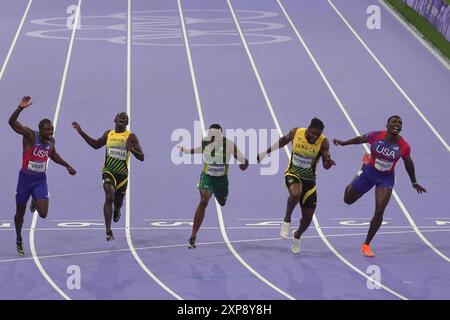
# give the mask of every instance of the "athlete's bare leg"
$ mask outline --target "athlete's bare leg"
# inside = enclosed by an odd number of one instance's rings
[[[298,228],[294,233],[294,237],[298,239],[300,238],[303,233],[307,230],[310,225],[312,221],[315,210],[316,209],[306,208],[302,208],[302,217],[300,221],[300,224]]]
[[[113,240],[114,239],[113,234],[111,228],[112,216],[114,199],[115,197],[115,189],[113,185],[109,183],[105,183],[103,186],[105,194],[104,213],[105,225],[106,227],[107,241]]]
[[[289,191],[289,195],[287,201],[286,211],[285,213],[284,222],[290,223],[291,221],[291,217],[294,209],[301,199],[302,190],[302,186],[301,183],[295,183],[290,185],[288,189]]]
[[[125,193],[119,192],[115,192],[114,203],[114,212],[113,216],[114,222],[118,222],[120,218],[121,214],[120,212],[122,207],[125,195]]]
[[[392,192],[392,189],[388,188],[379,188],[375,190],[375,197],[376,205],[374,215],[371,221],[370,226],[366,239],[365,244],[369,245],[376,233],[382,225],[384,212],[386,207],[390,200]]]

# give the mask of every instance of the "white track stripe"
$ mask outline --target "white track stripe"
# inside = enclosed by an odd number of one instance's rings
[[[129,171],[128,190],[126,194],[126,205],[125,207],[126,213],[125,230],[127,243],[134,258],[142,269],[160,286],[171,295],[178,300],[184,300],[182,298],[167,286],[153,273],[149,269],[145,264],[137,253],[131,238],[131,205],[130,201],[131,187],[131,161],[129,161]],[[127,111],[129,118],[129,130],[131,130],[131,57],[132,33],[132,19],[131,0],[128,0],[127,21],[127,84],[126,95]]]
[[[326,77],[318,63],[298,31],[295,25],[290,18],[283,6],[280,0],[277,1],[289,22],[291,26],[297,37],[306,51],[311,60],[318,71],[330,92],[340,108],[356,135],[361,135],[361,134],[354,123],[340,100]],[[430,243],[417,227],[414,221],[409,213],[398,195],[394,189],[393,191],[393,195],[407,219],[420,238],[428,246],[436,253],[441,257],[448,262],[450,262],[449,258]],[[363,146],[366,152],[370,152],[370,149],[364,144]]]
[[[227,235],[224,224],[222,212],[217,200],[215,200],[216,207],[218,216],[221,233],[227,246],[230,251],[239,262],[248,270],[259,279],[267,285],[285,297],[291,300],[295,300],[295,298],[290,295],[279,288],[265,278],[249,265],[237,252],[232,245]],[[193,65],[190,49],[188,37],[181,2],[181,0],[177,0],[182,30],[186,52],[188,60],[191,77],[194,90],[196,97],[196,102],[197,108],[201,123],[203,136],[206,136],[205,124],[203,119],[202,110],[200,102],[200,98],[198,92],[198,88]]]
[[[33,0],[29,0],[28,4],[25,10],[20,23],[17,30],[7,54],[1,69],[0,72],[0,81],[1,81],[5,72],[8,63],[13,51],[18,38],[22,29],[23,25],[26,20],[29,10]]]
[[[61,106],[62,98],[64,94],[66,80],[71,58],[72,51],[76,33],[78,22],[80,18],[80,11],[82,0],[78,0],[77,10],[69,44],[68,50],[66,58],[65,65],[61,82],[59,94],[53,120],[54,130],[54,135],[56,134],[56,130]],[[63,298],[67,300],[71,300],[71,298],[52,280],[43,267],[37,255],[35,244],[35,232],[37,223],[38,213],[34,212],[29,235],[30,247],[33,259],[39,270],[45,278],[50,284]]]
[[[417,113],[427,125],[444,146],[450,153],[450,147],[447,143],[430,122],[417,106],[398,83],[382,63],[359,35],[349,23],[341,13],[330,0],[327,1],[347,27],[362,45],[386,75],[391,81],[397,89],[408,102],[410,105]]]
[[[124,248],[122,249],[117,249],[81,252],[41,256],[38,257],[42,259],[61,258],[75,256],[102,254],[121,252],[128,252],[131,250],[128,248]],[[285,242],[285,240],[279,237],[277,238],[261,238],[253,239],[233,240],[229,242],[234,243],[247,243],[252,242],[275,241],[281,241]],[[172,248],[185,247],[186,245],[184,242],[183,244],[165,245],[161,246],[139,247],[135,249],[138,251],[142,251],[158,249],[168,249]],[[366,233],[350,233],[348,234],[330,234],[326,237],[346,237],[366,235]],[[0,260],[0,263],[17,262],[32,260],[32,258],[15,258],[11,259]],[[376,234],[383,235],[412,233],[415,231],[388,231],[384,232],[379,232]],[[198,245],[209,245],[224,244],[224,241],[218,241],[214,242],[199,242]],[[450,232],[450,229],[438,229],[436,230],[429,230],[423,231],[428,233],[435,232]],[[307,238],[311,239],[320,238],[320,235],[306,235],[301,238]]]
[[[284,135],[279,125],[273,108],[255,64],[253,58],[238,21],[235,15],[231,5],[230,0],[227,0],[233,15],[234,20],[241,38],[242,42],[247,53],[248,57],[251,62],[254,72],[257,78],[262,92],[265,98],[267,103],[266,103],[271,113],[278,132],[280,137]],[[347,260],[334,248],[320,229],[320,225],[315,215],[314,215],[313,219],[315,226],[316,230],[320,236],[322,240],[331,251],[344,263],[353,270],[358,273],[365,278],[372,281],[373,279],[371,278],[365,273],[356,267]],[[408,299],[403,296],[389,288],[377,281],[377,285],[394,295],[401,299]],[[288,157],[291,155],[286,145],[284,149]],[[281,8],[287,17],[288,17],[281,3],[278,1]]]
[[[445,68],[450,71],[450,64],[448,59],[441,53],[430,43],[426,40],[425,40],[423,35],[412,25],[407,22],[391,5],[383,0],[378,0],[379,3],[383,5],[386,9],[388,11],[417,39],[429,52],[443,64]]]

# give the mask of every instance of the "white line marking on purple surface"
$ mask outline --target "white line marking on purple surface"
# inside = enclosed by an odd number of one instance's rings
[[[235,21],[236,26],[249,59],[258,82],[261,90],[266,101],[267,106],[278,131],[279,136],[282,137],[283,135],[282,131],[265,88],[255,64],[251,53],[237,19],[231,5],[230,0],[227,0],[231,11]],[[372,281],[373,279],[369,277],[366,273],[362,271],[352,264],[339,253],[331,244],[321,230],[319,222],[316,216],[314,214],[313,220],[317,233],[319,234],[322,240],[334,255],[340,259],[344,263],[349,267],[367,279]],[[401,299],[407,299],[398,293],[378,282],[373,281],[378,285],[387,291],[400,298]],[[280,7],[287,18],[291,26],[293,25],[290,19],[281,3],[277,1]],[[289,148],[285,145],[284,149],[288,157],[290,156]],[[295,33],[299,36],[298,32]]]
[[[267,285],[285,297],[291,300],[295,300],[295,298],[290,295],[276,286],[260,274],[245,261],[237,252],[232,245],[227,235],[224,224],[222,212],[217,200],[215,200],[216,208],[220,226],[221,233],[229,250],[240,263],[248,270],[252,273],[259,279]],[[205,125],[203,117],[199,94],[198,93],[198,88],[196,80],[190,49],[187,30],[185,24],[185,22],[181,2],[181,0],[178,0],[178,5],[180,17],[180,21],[182,29],[186,52],[188,60],[191,77],[195,95],[197,109],[200,119],[202,130],[203,135],[206,135]]]
[[[407,94],[374,53],[354,29],[346,19],[331,1],[332,0],[327,0],[327,1],[347,27],[362,45],[386,75],[391,81],[397,89],[408,102],[410,105],[417,113],[427,125],[444,146],[450,153],[450,147],[444,139],[434,127],[413,101]],[[450,262],[449,258],[445,259]]]
[[[394,10],[390,4],[382,0],[377,1],[382,4],[386,9],[388,11],[417,39],[428,51],[444,65],[444,67],[450,70],[450,64],[449,60],[438,51],[434,46],[424,39],[424,37],[414,26],[410,24],[401,16]]]
[[[295,25],[292,21],[279,0],[276,0],[284,13],[297,37],[306,51],[311,60],[337,103],[356,135],[362,135],[359,131],[332,87],[317,61],[297,29]],[[393,190],[392,194],[399,205],[405,216],[411,225],[416,231],[416,233],[425,244],[429,247],[437,254],[442,258],[448,262],[450,262],[450,259],[444,254],[436,248],[426,238],[420,231],[409,213],[395,190]],[[366,152],[370,152],[369,148],[364,144],[363,146]]]
[[[160,286],[171,295],[178,300],[183,300],[183,298],[176,293],[161,281],[144,263],[137,253],[131,238],[131,205],[130,201],[131,187],[131,160],[128,164],[129,173],[128,188],[126,195],[126,203],[125,208],[126,212],[125,231],[127,243],[134,258],[141,268]],[[127,5],[127,77],[126,75],[127,80],[126,95],[127,112],[129,117],[129,130],[131,130],[131,66],[132,68],[131,59],[132,28],[132,15],[131,4],[132,0],[128,0]]]
[[[35,212],[32,219],[31,228],[29,235],[30,247],[33,259],[37,267],[44,277],[50,284],[63,298],[67,300],[72,300],[51,278],[47,273],[40,262],[36,251],[35,244],[35,233],[37,222],[38,217],[38,213]],[[68,49],[64,68],[63,75],[61,81],[58,99],[53,120],[54,130],[54,135],[56,134],[56,130],[61,106],[62,98],[64,94],[65,85],[68,71],[70,63],[73,46],[77,29],[73,27],[72,31]],[[76,25],[81,16],[79,16],[82,0],[79,0],[77,7],[76,15],[74,19]]]
[[[16,43],[22,29],[23,25],[26,20],[29,10],[33,0],[29,0],[28,4],[25,10],[20,23],[17,30],[12,42],[0,71],[0,82],[2,79],[4,74],[10,58],[14,49]]]
[[[77,256],[97,254],[111,253],[120,252],[128,252],[131,250],[128,248],[121,249],[104,250],[96,251],[92,251],[73,253],[53,255],[39,256],[39,259],[59,258]],[[253,242],[274,241],[280,241],[285,242],[285,239],[279,238],[263,238],[253,239],[235,240],[229,241],[232,243],[249,243]],[[159,246],[141,247],[135,248],[136,251],[145,250],[163,249],[172,248],[182,248],[186,247],[186,243],[180,244]],[[363,236],[367,233],[351,233],[349,234],[332,234],[326,236],[328,237],[340,237]],[[379,232],[378,235],[390,235],[401,234],[414,233],[414,231],[389,231],[387,232]],[[18,262],[32,260],[32,258],[16,258],[10,259],[0,260],[0,263],[14,262]],[[222,241],[217,241],[215,242],[200,242],[196,244],[201,245],[214,245],[218,244],[222,245],[226,242]],[[441,229],[439,230],[431,230],[423,231],[428,233],[435,232],[450,232],[450,229]],[[307,235],[302,238],[309,239],[314,239],[321,237],[318,235],[313,235],[311,236]]]

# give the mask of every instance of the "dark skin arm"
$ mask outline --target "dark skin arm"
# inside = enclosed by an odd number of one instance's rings
[[[53,147],[54,145],[53,151],[50,157],[54,162],[66,168],[71,176],[76,174],[76,170],[69,165],[57,152],[55,146],[55,141],[53,138]]]
[[[408,155],[402,158],[404,162],[405,168],[410,178],[413,188],[419,193],[427,192],[426,189],[419,185],[416,181],[415,173],[415,169],[414,164],[409,154]]]
[[[233,144],[233,155],[235,159],[243,163],[240,164],[239,167],[242,171],[246,170],[248,168],[249,162],[243,155],[241,151],[237,148],[237,146]]]
[[[144,154],[138,140],[137,136],[134,134],[130,134],[130,135],[127,141],[127,150],[131,152],[135,157],[137,159],[141,161],[144,161]]]
[[[333,139],[333,141],[334,145],[339,146],[345,146],[355,144],[361,144],[369,142],[365,136],[358,136],[356,137],[355,137],[345,141],[342,141],[337,139]]]
[[[282,137],[274,144],[270,147],[264,152],[259,153],[257,157],[257,162],[260,163],[266,155],[271,153],[271,152],[275,150],[280,149],[285,146],[292,141],[294,137],[297,130],[297,128],[294,128],[286,135]]]
[[[31,97],[25,95],[20,102],[18,108],[13,112],[8,121],[9,124],[14,131],[19,134],[23,136],[23,140],[24,148],[28,147],[28,146],[33,144],[35,139],[33,130],[21,124],[18,120],[20,113],[26,108],[32,105]]]
[[[91,137],[83,131],[81,127],[78,123],[74,121],[72,124],[73,127],[89,145],[96,150],[106,145],[109,130],[105,131],[105,132],[100,138],[96,139],[95,139]]]
[[[323,167],[327,170],[331,168],[332,166],[336,165],[335,161],[331,159],[331,157],[329,149],[330,145],[328,139],[324,139],[322,142],[321,147],[321,151],[320,151],[322,159]]]

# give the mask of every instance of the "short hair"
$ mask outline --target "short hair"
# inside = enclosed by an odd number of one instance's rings
[[[125,112],[118,112],[115,117],[116,119],[119,115],[124,114],[128,117],[128,114]]]
[[[387,120],[387,122],[388,124],[390,120],[394,118],[399,118],[400,119],[402,118],[398,115],[394,115],[390,116]]]
[[[211,125],[210,125],[209,129],[220,129],[218,130],[222,131],[222,128],[219,124],[215,123]]]
[[[39,130],[43,129],[44,126],[48,124],[50,124],[51,126],[52,122],[52,121],[48,119],[42,119],[39,123],[38,128],[39,126]]]
[[[323,131],[324,127],[324,123],[319,119],[315,117],[311,120],[310,126],[309,124],[309,128],[315,128],[319,130]]]

